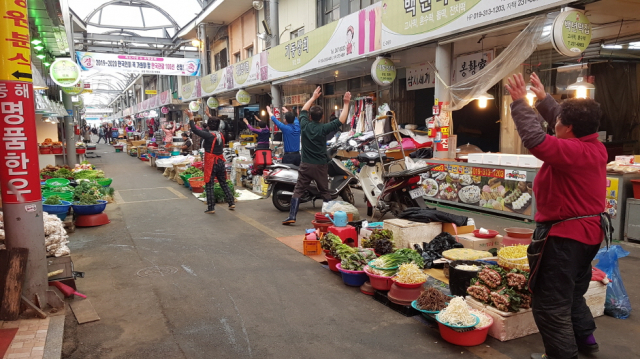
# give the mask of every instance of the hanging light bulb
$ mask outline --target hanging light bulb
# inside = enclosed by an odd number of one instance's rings
[[[194,47],[199,48],[201,43],[198,39],[195,39],[191,41],[192,46]]]
[[[486,92],[483,94],[482,94],[476,98],[478,100],[478,104],[479,108],[486,108],[488,103],[488,100],[493,100],[494,98],[494,96]]]
[[[534,106],[536,95],[531,89],[531,84],[527,84],[526,89],[527,90],[526,95],[527,100],[530,106]]]
[[[261,116],[265,116],[266,113],[265,110],[262,110],[261,112]]]
[[[595,87],[593,84],[586,82],[582,76],[578,77],[576,82],[572,84],[567,87],[568,90],[575,90],[575,97],[583,99],[588,98],[593,98]]]
[[[37,45],[35,46],[32,47],[37,51],[40,51],[44,49],[45,48],[41,45]]]

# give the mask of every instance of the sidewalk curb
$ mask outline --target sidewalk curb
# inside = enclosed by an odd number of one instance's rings
[[[63,310],[61,315],[51,316],[44,349],[43,359],[60,359],[62,350],[65,316]]]

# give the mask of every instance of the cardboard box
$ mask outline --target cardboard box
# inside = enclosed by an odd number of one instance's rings
[[[475,225],[465,226],[457,226],[457,231],[456,233],[456,228],[454,228],[454,224],[450,223],[443,223],[442,231],[453,235],[460,234],[464,234],[471,233],[476,229]]]
[[[506,154],[502,154],[500,158],[500,165],[505,166],[518,166],[519,156],[517,155]]]
[[[390,230],[393,232],[394,243],[397,248],[413,248],[413,244],[420,244],[423,242],[429,242],[439,234],[442,233],[442,223],[438,222],[427,223],[417,222],[401,219],[389,219],[384,221],[383,228]]]
[[[478,238],[473,235],[473,233],[466,234],[461,234],[457,235],[458,241],[464,245],[464,248],[467,248],[476,250],[487,251],[493,248],[500,248],[502,243],[503,237],[502,235],[497,235],[496,237],[489,239]]]
[[[472,163],[481,164],[483,163],[483,157],[484,153],[472,153],[468,154],[468,163]]]
[[[359,152],[357,151],[353,151],[339,150],[337,154],[337,156],[347,158],[355,158],[358,156]]]
[[[493,153],[484,153],[482,162],[483,164],[494,165],[500,165],[501,154]]]

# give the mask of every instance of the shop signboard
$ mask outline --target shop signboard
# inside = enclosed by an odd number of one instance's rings
[[[81,78],[74,86],[66,87],[61,87],[62,91],[68,94],[73,96],[78,95],[85,92],[86,90],[85,84],[83,80]]]
[[[158,106],[163,106],[171,104],[172,99],[171,96],[171,91],[169,90],[162,92],[160,95]]]
[[[215,97],[212,97],[208,98],[206,103],[209,108],[213,109],[217,109],[219,106],[219,102],[217,98]]]
[[[288,106],[300,104],[305,104],[310,98],[310,94],[306,93],[302,93],[304,94],[298,94],[294,95],[286,96],[283,97],[284,101],[284,106]]]
[[[71,87],[76,85],[80,80],[80,76],[81,70],[79,66],[74,62],[70,59],[66,58],[60,58],[53,62],[50,67],[50,76],[53,81],[58,85],[62,87]]]
[[[224,82],[223,80],[225,72],[223,68],[223,70],[219,70],[213,73],[203,77],[201,80],[201,91],[204,96],[211,95],[215,93],[221,92],[224,86]]]
[[[157,90],[150,90],[146,89],[145,92],[146,95],[157,95]]]
[[[432,171],[421,175],[421,183],[425,190],[427,199],[446,201],[511,213],[527,216],[532,216],[533,199],[532,182],[527,180],[528,171],[517,169],[491,168],[457,165],[450,165],[418,161],[430,165],[437,165]]]
[[[383,57],[378,57],[374,62],[371,67],[371,75],[373,79],[378,85],[383,86],[388,86],[395,80],[397,72],[395,65],[391,59]]]
[[[140,74],[172,75],[181,76],[200,76],[200,60],[192,58],[183,58],[163,57],[141,56],[121,54],[113,54],[76,51],[76,59],[83,71],[91,71],[93,70],[105,72],[133,73]]]
[[[435,87],[435,83],[436,79],[432,66],[427,63],[421,63],[421,64],[407,68],[406,73],[406,86],[407,90],[415,90]]]
[[[31,57],[30,37],[27,5],[25,1],[3,1],[0,7],[5,11],[1,19],[0,17],[0,29],[4,39],[0,43],[0,53],[2,53],[4,58],[0,70],[0,80],[13,81],[32,82]]]
[[[250,103],[251,103],[251,96],[247,91],[243,90],[239,90],[236,95],[236,100],[242,105],[246,105]]]
[[[580,10],[571,9],[560,13],[555,19],[552,26],[552,43],[555,49],[561,54],[565,56],[574,57],[585,51],[590,43],[592,35],[590,22],[586,15]]]
[[[619,179],[614,177],[607,177],[607,186],[605,206],[605,210],[612,218],[616,218],[618,209],[619,183]]]
[[[422,0],[406,0],[402,1],[385,1],[382,10],[381,20],[382,24],[382,46],[383,52],[453,34],[499,22],[506,21],[538,11],[555,7],[571,2],[571,0],[514,0],[510,1],[500,0],[470,0],[448,1]]]
[[[288,41],[268,50],[269,79],[276,79],[330,66],[380,50],[382,46],[380,39],[381,30],[380,14],[382,10],[382,3],[378,2],[366,8],[316,29],[298,38]]]
[[[452,73],[452,84],[472,76],[486,67],[494,58],[494,53],[492,49],[488,51],[484,51],[458,56],[455,62],[455,67]]]

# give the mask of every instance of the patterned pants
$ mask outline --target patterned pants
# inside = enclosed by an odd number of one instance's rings
[[[216,201],[215,202],[214,187],[214,178],[217,178],[221,188],[225,195],[227,201],[230,205],[234,205],[234,197],[229,188],[226,181],[226,176],[225,161],[219,161],[213,166],[210,180],[205,186],[208,209],[214,209]]]

